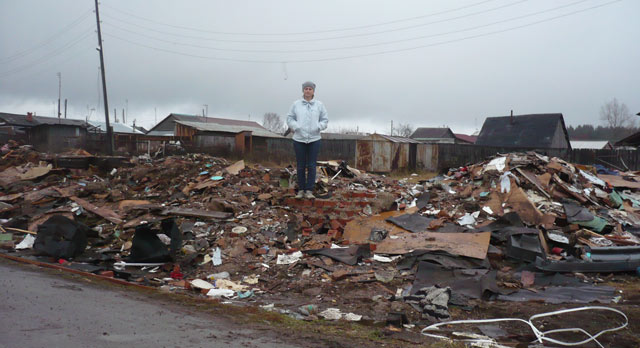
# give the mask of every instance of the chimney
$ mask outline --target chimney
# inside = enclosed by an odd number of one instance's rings
[[[514,125],[513,124],[514,122],[513,111],[514,110],[511,110],[510,115],[510,124]]]
[[[28,112],[26,118],[27,122],[33,122],[33,114],[32,112]]]

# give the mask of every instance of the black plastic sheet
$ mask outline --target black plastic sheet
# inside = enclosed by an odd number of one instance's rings
[[[81,223],[72,220],[62,215],[54,215],[42,224],[38,226],[38,231],[33,248],[37,251],[56,258],[71,259],[83,253],[87,245],[87,237],[88,227]]]

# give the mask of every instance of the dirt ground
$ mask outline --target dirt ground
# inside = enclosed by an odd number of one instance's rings
[[[399,329],[384,325],[386,321],[369,318],[359,322],[294,319],[288,315],[262,309],[260,305],[277,302],[279,308],[296,308],[302,304],[313,303],[318,290],[294,293],[284,288],[272,295],[260,297],[260,301],[226,303],[220,300],[207,298],[197,293],[179,293],[142,289],[138,287],[118,285],[99,279],[29,265],[24,266],[85,284],[95,284],[108,288],[117,288],[138,293],[153,301],[161,301],[191,310],[224,318],[247,329],[276,331],[291,342],[310,347],[451,347],[465,347],[462,342],[451,342],[423,336],[420,331],[427,323],[410,328]],[[622,330],[605,334],[597,339],[606,347],[640,347],[640,322],[640,289],[637,276],[630,274],[618,274],[610,277],[604,284],[620,290],[621,299],[618,304],[592,304],[614,308],[624,312],[629,319],[629,326]],[[469,304],[471,308],[449,307],[452,320],[510,318],[528,319],[532,315],[564,309],[580,307],[584,305],[556,305],[534,302],[496,302],[476,301]],[[560,328],[579,327],[593,334],[599,331],[621,325],[621,317],[611,312],[603,311],[585,311],[544,318],[533,323],[542,331]],[[356,284],[345,282],[333,292],[338,293],[336,307],[361,313],[384,314],[403,302],[374,301]],[[502,345],[516,347],[527,347],[536,338],[526,323],[504,322],[497,324],[505,336],[497,341]],[[481,333],[477,325],[460,325],[441,331],[446,332],[466,332]],[[585,335],[571,334],[554,335],[556,339],[578,341],[584,339]],[[582,347],[597,347],[596,343],[588,343]]]

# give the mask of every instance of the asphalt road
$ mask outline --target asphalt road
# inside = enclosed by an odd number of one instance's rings
[[[239,327],[222,318],[188,309],[164,300],[151,300],[137,292],[111,288],[61,277],[53,272],[0,259],[0,347],[140,347],[294,347],[268,330],[255,330]]]

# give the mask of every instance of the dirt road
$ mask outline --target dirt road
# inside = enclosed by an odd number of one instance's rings
[[[151,300],[136,292],[116,289],[68,279],[44,270],[0,260],[0,292],[2,299],[0,303],[0,347],[111,347],[115,346],[164,347],[296,347],[267,330],[244,329],[222,318],[190,310],[175,304],[155,299]]]

